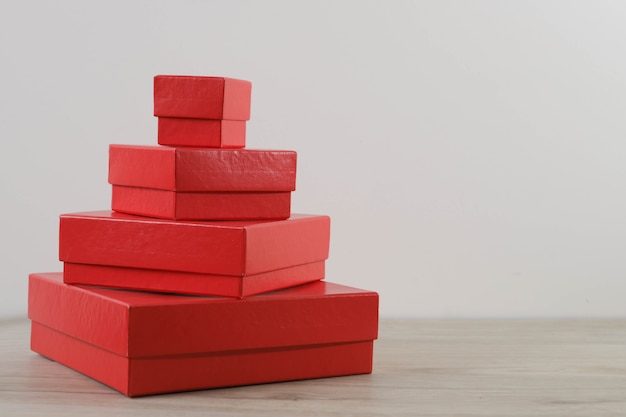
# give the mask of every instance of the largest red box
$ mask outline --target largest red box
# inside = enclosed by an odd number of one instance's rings
[[[324,262],[328,258],[330,237],[330,220],[329,216],[294,214],[288,220],[272,221],[176,221],[148,218],[109,211],[84,212],[60,215],[59,257],[65,264],[65,282],[184,293],[241,297],[318,280],[324,277]]]
[[[373,340],[377,338],[378,320],[378,295],[374,292],[356,289],[322,281],[241,300],[211,297],[193,297],[82,287],[63,284],[61,273],[30,274],[28,315],[32,322],[31,349],[89,376],[129,396],[133,396],[230,386],[365,373],[371,373]]]

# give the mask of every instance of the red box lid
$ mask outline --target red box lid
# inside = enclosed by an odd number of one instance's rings
[[[194,76],[168,75],[156,75],[154,79],[154,115],[158,117],[173,117],[211,119],[250,120],[251,83],[248,81],[222,77]]]
[[[63,284],[62,273],[30,274],[28,315],[31,320],[112,352],[126,357],[145,357],[309,345],[372,340],[377,338],[378,320],[378,293],[321,281],[242,299],[170,295]]]
[[[328,216],[293,214],[289,219],[272,221],[178,221],[143,217],[109,211],[89,212],[60,215],[59,260],[66,262],[92,264],[240,276],[256,274],[283,268],[324,260],[328,258],[330,238],[330,220]]]
[[[296,169],[297,155],[296,151],[271,150],[192,148],[181,148],[158,146],[113,145],[109,146],[109,184],[179,191],[196,192],[219,191],[294,191],[296,183]]]

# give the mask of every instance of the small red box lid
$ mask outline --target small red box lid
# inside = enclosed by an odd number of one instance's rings
[[[245,221],[181,221],[143,217],[110,211],[89,212],[60,215],[59,260],[66,262],[203,273],[209,274],[243,276],[256,274],[328,259],[330,235],[330,220],[328,216],[296,214],[285,220]]]
[[[171,75],[156,75],[154,79],[154,115],[158,117],[169,117],[234,120],[250,120],[251,83],[248,81],[222,77]]]
[[[378,319],[378,293],[322,281],[242,299],[170,295],[63,284],[62,273],[30,274],[29,284],[28,315],[31,320],[122,356],[143,357],[215,352],[362,341],[377,339]]]
[[[174,147],[122,145],[112,144],[109,148],[109,184],[187,192],[229,191],[294,191],[296,183],[296,171],[297,155],[296,151],[279,150],[226,149],[208,148],[178,148]]]

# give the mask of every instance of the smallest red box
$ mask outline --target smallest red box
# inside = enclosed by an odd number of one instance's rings
[[[230,120],[250,120],[251,83],[248,81],[222,77],[163,75],[156,75],[154,79],[154,115],[158,117],[167,117]]]
[[[246,121],[183,118],[163,117],[158,117],[158,141],[159,145],[174,146],[200,147],[209,148],[244,148],[246,141]]]

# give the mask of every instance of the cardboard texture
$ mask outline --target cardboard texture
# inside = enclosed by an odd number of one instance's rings
[[[242,277],[265,273],[282,269],[327,260],[329,251],[330,231],[330,220],[328,216],[296,214],[285,220],[271,221],[178,221],[150,218],[109,211],[66,214],[60,216],[59,259],[64,262],[83,264],[100,265]],[[299,282],[320,278],[317,274],[310,276],[293,277]]]
[[[164,117],[235,120],[243,121],[250,120],[251,83],[247,81],[221,77],[192,76],[158,75],[154,77],[154,115],[158,117]]]
[[[259,192],[280,191],[294,191],[296,187],[296,173],[297,155],[295,151],[273,150],[257,150],[245,149],[237,150],[165,147],[161,146],[139,146],[114,144],[109,146],[109,184],[187,192],[206,192],[225,191],[232,192],[255,191]]]
[[[64,279],[66,283],[151,291],[185,294],[206,295],[236,297],[241,298],[323,279],[325,275],[325,261],[319,261],[258,274],[242,276],[229,276],[158,270],[70,263],[64,262]]]
[[[29,317],[32,321],[31,349],[87,375],[129,396],[135,396],[187,390],[353,374],[371,372],[373,340],[377,338],[378,320],[378,295],[374,292],[356,289],[322,281],[240,300],[225,298],[180,296],[65,285],[61,273],[31,274],[29,282]]]
[[[290,216],[291,198],[291,192],[247,192],[243,193],[225,192],[200,193],[196,192],[181,192],[144,188],[112,185],[112,210],[119,212],[164,219],[185,220],[250,220],[285,219]]]
[[[158,117],[158,141],[159,145],[198,147],[219,148],[244,148],[246,143],[246,121],[204,119],[176,118]]]

